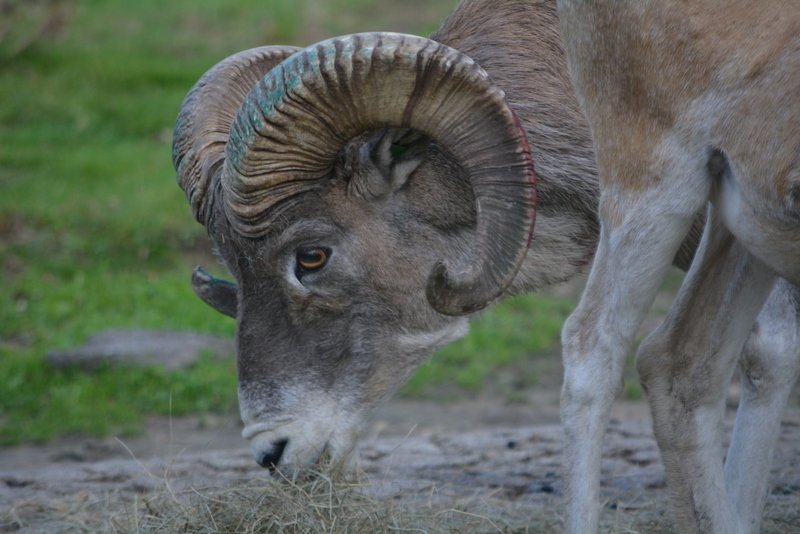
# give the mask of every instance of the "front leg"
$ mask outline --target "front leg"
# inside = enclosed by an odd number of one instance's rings
[[[599,520],[599,491],[601,447],[611,407],[621,389],[624,363],[634,336],[651,305],[675,254],[691,225],[695,214],[703,205],[705,190],[690,196],[688,187],[678,191],[644,193],[618,225],[604,217],[598,250],[586,288],[578,306],[565,324],[562,334],[565,377],[562,392],[561,413],[565,434],[564,460],[567,504],[566,517],[566,532],[581,534],[597,531]],[[676,179],[663,181],[674,186],[681,181]],[[600,213],[614,213],[614,205]]]

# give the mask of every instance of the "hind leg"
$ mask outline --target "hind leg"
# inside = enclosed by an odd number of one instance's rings
[[[637,355],[637,367],[651,406],[655,433],[662,455],[679,531],[728,534],[748,531],[730,505],[725,486],[721,429],[725,395],[743,345],[776,279],[774,272],[749,254],[724,226],[714,208],[710,206],[708,223],[697,255],[675,302],[661,326],[643,342]]]
[[[742,386],[742,391],[730,447],[724,469],[726,484],[732,508],[751,532],[759,532],[765,502],[772,457],[780,429],[781,419],[788,397],[800,371],[800,322],[798,316],[800,305],[800,290],[784,280],[780,280],[763,308],[745,345],[739,363]]]

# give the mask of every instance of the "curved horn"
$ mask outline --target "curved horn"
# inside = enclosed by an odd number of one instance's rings
[[[251,49],[231,56],[218,64],[206,73],[195,85],[184,100],[177,119],[173,139],[173,162],[178,175],[179,186],[185,191],[196,219],[202,224],[206,225],[212,212],[213,202],[209,202],[208,191],[220,174],[224,157],[224,148],[229,136],[231,124],[242,102],[253,87],[270,70],[300,49],[295,47],[279,47],[275,46]]]
[[[335,158],[350,139],[365,132],[392,127],[411,127],[432,136],[450,151],[468,172],[476,197],[478,218],[476,236],[471,254],[450,266],[443,261],[434,267],[426,289],[431,306],[443,313],[458,315],[477,310],[502,293],[512,281],[523,260],[529,244],[535,216],[535,176],[524,132],[501,91],[474,61],[453,49],[427,39],[408,35],[379,33],[353,35],[332,39],[305,49],[282,63],[261,80],[244,101],[232,127],[222,180],[226,214],[236,231],[248,237],[261,237],[286,208],[297,202],[299,194],[319,187],[328,177]]]

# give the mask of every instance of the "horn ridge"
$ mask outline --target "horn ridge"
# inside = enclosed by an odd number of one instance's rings
[[[319,43],[291,56],[267,74],[244,99],[230,130],[221,177],[225,212],[234,230],[246,237],[262,237],[291,203],[293,197],[320,187],[329,178],[336,158],[349,140],[365,132],[387,128],[413,128],[438,140],[466,169],[476,196],[478,219],[473,250],[466,260],[435,265],[427,284],[426,295],[435,309],[448,314],[470,313],[500,295],[512,281],[527,251],[535,215],[535,176],[525,135],[514,112],[508,106],[503,92],[476,62],[452,48],[424,38],[401,34],[369,33],[340,37]]]
[[[173,138],[173,161],[180,187],[185,191],[195,217],[202,224],[207,225],[213,211],[214,197],[212,184],[219,179],[224,167],[224,150],[229,138],[231,124],[241,103],[252,88],[267,72],[300,49],[295,47],[269,46],[244,51],[227,58],[208,71],[189,92],[182,105],[177,118]]]

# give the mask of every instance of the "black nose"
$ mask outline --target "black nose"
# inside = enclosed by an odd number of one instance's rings
[[[273,443],[271,451],[269,451],[257,462],[263,467],[272,470],[276,468],[285,449],[288,443],[288,440],[281,440]]]

